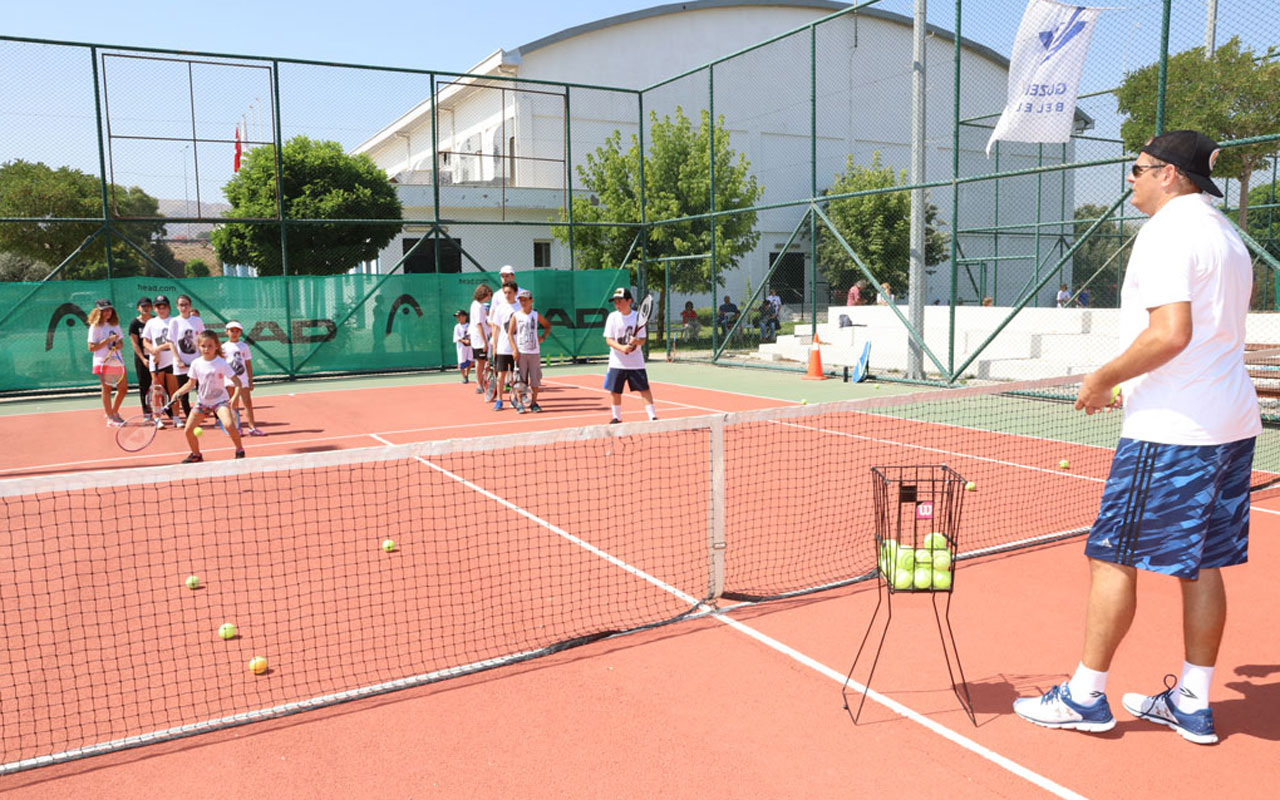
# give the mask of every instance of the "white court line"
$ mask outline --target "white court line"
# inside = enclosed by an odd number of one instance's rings
[[[865,695],[870,700],[911,721],[916,723],[1001,768],[1059,797],[1072,800],[1085,800],[1084,796],[1063,786],[918,712],[895,700],[853,681],[848,682],[849,687]],[[739,621],[732,619],[725,613],[712,615],[733,629],[843,685],[846,681],[846,676],[797,650]]]

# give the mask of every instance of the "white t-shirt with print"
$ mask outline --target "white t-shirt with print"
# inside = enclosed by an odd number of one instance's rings
[[[234,342],[228,340],[222,343],[221,349],[223,358],[228,364],[234,374],[240,380],[242,387],[248,387],[249,383],[248,379],[247,366],[251,360],[250,348],[244,341]],[[224,385],[228,387],[232,386],[229,378],[224,381]]]
[[[179,352],[180,358],[174,362],[174,371],[176,375],[186,375],[190,364],[201,357],[197,343],[197,335],[205,329],[202,319],[194,315],[187,318],[178,315],[169,317],[169,340],[174,343]]]
[[[1208,445],[1232,442],[1258,435],[1261,431],[1258,401],[1243,361],[1246,319],[1253,282],[1251,256],[1228,220],[1210,202],[1209,196],[1197,193],[1177,197],[1167,202],[1140,230],[1131,253],[1121,290],[1120,341],[1125,348],[1149,325],[1149,308],[1190,301],[1193,334],[1187,347],[1169,362],[1124,384],[1124,422],[1121,436],[1145,441],[1181,445]]]
[[[212,359],[198,358],[189,366],[189,378],[196,380],[198,384],[197,390],[198,404],[206,406],[210,406],[229,401],[230,397],[224,382],[234,375],[232,368],[222,357],[216,356]]]
[[[163,347],[169,340],[170,323],[173,317],[163,318],[156,316],[147,321],[143,329],[142,338],[150,340],[155,347]],[[150,370],[155,371],[171,366],[173,362],[173,353],[167,348],[163,348],[158,355],[149,356]]]
[[[490,324],[500,330],[497,337],[496,354],[513,355],[510,338],[507,334],[508,324],[513,314],[513,307],[504,300],[495,301],[489,312]]]
[[[123,333],[121,328],[118,324],[112,325],[101,325],[89,326],[87,340],[89,344],[96,344],[109,339],[114,334],[117,338],[117,347],[123,346]],[[93,367],[101,366],[106,363],[112,351],[110,346],[105,346],[92,351]],[[123,368],[123,361],[112,359],[112,364]],[[121,353],[118,348],[115,353]]]
[[[613,338],[619,345],[626,345],[636,338],[647,338],[647,326],[635,332],[635,326],[638,321],[638,313],[634,309],[625,316],[616,310],[610,313],[606,320],[604,334],[605,339]],[[644,351],[640,347],[630,353],[624,354],[610,347],[608,367],[612,369],[645,369]]]
[[[469,324],[456,323],[453,334],[453,341],[456,346],[457,361],[459,365],[472,360],[473,353],[471,345],[462,343],[464,339],[470,339]]]
[[[486,308],[481,301],[473,300],[469,315],[469,337],[472,343],[472,351],[487,349],[484,344],[488,337],[488,328]]]
[[[537,310],[531,310],[527,315],[522,311],[516,311],[512,317],[516,325],[515,336],[517,351],[522,354],[540,354],[539,331],[539,318]]]

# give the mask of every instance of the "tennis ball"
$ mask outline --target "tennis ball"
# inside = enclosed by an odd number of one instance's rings
[[[1112,387],[1111,392],[1111,402],[1115,403],[1120,394],[1121,390],[1120,384]]]
[[[202,436],[203,432],[203,428],[199,426],[195,426],[192,431],[193,435],[197,437]]]
[[[911,570],[903,569],[899,569],[894,573],[893,584],[894,589],[908,589],[912,588],[914,578]]]
[[[807,405],[807,399],[803,399],[803,397],[800,401],[800,404],[803,405]]]
[[[394,551],[396,548],[396,542],[392,539],[388,538],[382,542],[381,546],[384,551],[389,553]]]
[[[914,572],[914,587],[917,589],[928,589],[931,587],[934,573],[933,569],[929,566],[917,566]]]
[[[966,491],[975,491],[977,487],[975,482],[969,480],[964,487]]]
[[[1069,469],[1069,462],[1066,458],[1059,461],[1058,466],[1061,469]]]
[[[946,550],[949,546],[949,542],[945,534],[938,532],[932,532],[925,537],[923,544],[924,547],[930,550]]]
[[[229,622],[227,622],[220,626],[218,630],[218,635],[225,640],[233,639],[237,634],[237,629],[235,625]]]
[[[896,564],[898,569],[910,571],[915,568],[915,551],[907,547],[898,548]]]
[[[897,560],[898,544],[896,540],[888,539],[881,542],[878,563],[881,571],[887,578],[892,579]]]
[[[934,570],[949,570],[952,562],[952,554],[947,550],[939,550],[933,552],[932,563]]]
[[[935,569],[932,573],[932,587],[937,590],[949,590],[952,584],[952,576],[949,570],[941,570]]]
[[[198,576],[194,575],[190,575],[185,582],[186,588],[193,590],[197,589],[200,585],[200,580]]]
[[[932,560],[933,553],[930,549],[924,548],[918,548],[915,552],[915,556],[914,556],[917,567],[930,564]]]
[[[262,674],[267,670],[268,664],[266,657],[256,656],[250,660],[248,665],[250,670],[255,674]]]

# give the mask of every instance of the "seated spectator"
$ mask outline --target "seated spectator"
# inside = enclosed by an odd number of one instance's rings
[[[1070,300],[1071,296],[1066,283],[1061,284],[1056,296],[1056,305],[1060,308],[1065,308]]]
[[[1086,308],[1089,306],[1090,296],[1089,290],[1086,288],[1082,288],[1077,292],[1076,299],[1077,305],[1082,308]]]
[[[846,305],[849,306],[859,305],[861,302],[861,291],[860,286],[861,282],[856,282],[849,287],[846,299]]]
[[[766,297],[759,305],[757,313],[757,323],[760,328],[760,342],[774,341],[780,326],[777,310],[772,302]]]
[[[686,340],[691,340],[696,339],[700,336],[701,324],[697,313],[694,309],[694,305],[692,301],[686,301],[684,308],[681,314],[681,321]]]
[[[891,290],[890,284],[884,281],[881,285],[876,301],[878,305],[889,305],[894,303],[894,296]]]
[[[722,338],[725,337],[740,313],[738,307],[732,303],[730,296],[725,295],[723,304],[719,307],[717,317],[717,330]]]

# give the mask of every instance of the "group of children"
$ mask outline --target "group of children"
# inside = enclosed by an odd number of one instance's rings
[[[502,410],[507,397],[518,413],[540,413],[542,409],[538,401],[542,380],[540,346],[551,330],[551,323],[534,309],[532,291],[518,287],[513,268],[509,265],[501,268],[500,275],[502,283],[500,294],[496,296],[488,285],[480,284],[475,289],[470,310],[456,310],[453,339],[456,345],[459,368],[464,383],[469,382],[470,367],[475,364],[478,378],[476,392],[483,395],[488,381],[494,381],[493,410]],[[531,400],[527,408],[510,386],[519,380],[529,387]]]
[[[532,291],[518,287],[512,266],[503,266],[500,272],[502,294],[495,296],[489,285],[481,284],[475,288],[470,310],[457,309],[453,340],[456,344],[459,369],[463,383],[469,383],[471,366],[475,365],[478,377],[477,394],[484,394],[487,379],[495,381],[493,410],[502,411],[512,381],[518,379],[529,387],[533,399],[526,409],[516,393],[510,393],[510,400],[518,413],[543,411],[537,399],[542,382],[540,346],[551,330],[551,323],[534,309]],[[632,307],[633,297],[629,288],[616,289],[612,298],[615,309],[606,319],[604,336],[610,352],[604,387],[611,395],[611,423],[620,423],[622,395],[625,386],[642,395],[649,419],[657,419],[652,393],[649,386],[642,348],[647,337],[647,328],[637,330],[638,318]]]
[[[235,320],[225,324],[228,341],[223,343],[214,331],[206,329],[189,296],[177,296],[178,316],[170,316],[170,300],[161,294],[153,301],[145,296],[137,301],[138,316],[130,323],[129,336],[133,350],[144,420],[163,428],[167,424],[184,428],[191,453],[186,462],[202,461],[195,430],[206,416],[216,416],[233,439],[237,458],[244,457],[239,426],[234,423],[233,411],[243,403],[248,435],[263,436],[254,419],[251,392],[253,386],[252,355],[247,343],[242,341],[243,327]],[[100,381],[103,405],[109,427],[126,424],[119,412],[128,388],[122,352],[124,339],[118,316],[110,300],[100,299],[89,316],[88,347],[93,356],[93,372]],[[169,397],[164,408],[153,408],[152,397]],[[193,410],[188,394],[197,389],[197,403]],[[181,412],[174,409],[174,403],[180,403]]]

